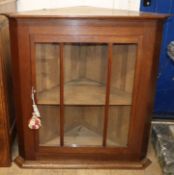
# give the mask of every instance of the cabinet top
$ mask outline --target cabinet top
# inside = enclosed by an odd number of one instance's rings
[[[10,18],[84,18],[88,19],[87,18],[93,19],[91,18],[102,19],[109,19],[107,18],[116,19],[164,19],[168,17],[170,15],[165,14],[151,13],[140,12],[124,10],[118,10],[112,9],[100,8],[83,6],[81,7],[72,7],[66,8],[50,9],[46,9],[35,11],[22,12],[12,13],[5,14]]]

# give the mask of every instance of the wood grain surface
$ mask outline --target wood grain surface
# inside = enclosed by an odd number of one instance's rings
[[[3,166],[10,166],[11,162],[11,146],[13,142],[15,135],[15,126],[14,109],[13,98],[12,87],[11,66],[11,60],[10,45],[9,30],[9,26],[7,18],[1,15],[0,16],[0,167]],[[16,10],[16,1],[14,0],[1,0],[0,3],[0,13],[11,12],[17,11]]]
[[[94,7],[82,6],[80,7],[72,7],[66,8],[50,9],[46,9],[42,10],[25,12],[12,13],[6,14],[10,17],[25,18],[36,18],[40,17],[45,18],[43,17],[56,18],[70,18],[74,17],[81,18],[99,18],[97,17],[104,18],[108,18],[125,19],[129,18],[138,19],[163,19],[169,16],[169,15],[164,14],[150,13],[139,12],[135,11],[121,10],[110,9],[100,8]]]

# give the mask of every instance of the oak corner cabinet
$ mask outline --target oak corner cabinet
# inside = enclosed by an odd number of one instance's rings
[[[155,81],[156,77],[163,22],[168,17],[164,15],[112,10],[88,7],[75,7],[62,9],[9,14],[11,38],[11,44],[13,59],[13,66],[14,92],[16,95],[16,111],[19,142],[19,156],[15,161],[22,167],[65,168],[143,168],[147,166],[149,162],[146,156],[154,92]],[[30,129],[27,124],[31,117],[33,111],[32,107],[33,103],[31,96],[33,92],[32,89],[35,89],[35,101],[41,115],[42,126],[38,129]]]

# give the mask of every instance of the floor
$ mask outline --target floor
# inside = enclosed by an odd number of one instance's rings
[[[153,123],[152,128],[152,140],[153,144],[155,147],[157,154],[162,166],[164,174],[167,175],[174,175],[174,122],[170,123],[162,122],[164,123]]]
[[[149,149],[148,156],[152,162],[150,166],[149,166],[144,170],[105,170],[85,169],[72,170],[58,169],[22,169],[18,167],[15,163],[12,163],[12,166],[9,168],[0,168],[0,175],[162,175],[162,174],[158,161],[156,157],[153,149],[151,144],[150,143]],[[15,144],[13,154],[13,158],[15,158],[17,153],[16,152],[17,147]]]

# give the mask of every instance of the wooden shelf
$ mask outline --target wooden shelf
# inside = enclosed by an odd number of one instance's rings
[[[64,145],[66,146],[70,146],[74,147],[79,146],[102,146],[103,136],[100,134],[93,131],[82,125],[79,125],[65,132],[64,137]],[[55,137],[44,143],[40,144],[40,146],[58,146],[60,142],[60,138],[59,136],[55,136]],[[119,146],[119,144],[114,142],[111,140],[107,140],[108,145],[111,146]]]
[[[40,146],[60,146],[60,136],[59,138],[58,136],[54,138],[47,141],[43,143],[40,143]]]
[[[88,80],[82,80],[80,81],[72,81],[65,84],[64,89],[64,104],[71,105],[103,105],[105,104],[105,100],[106,88],[105,86],[97,82]],[[38,104],[43,104],[47,105],[52,104],[59,104],[60,99],[59,98],[60,88],[61,87],[57,86],[53,88],[52,89],[41,92],[37,94],[37,100]],[[112,93],[110,95],[110,104],[113,105],[131,105],[131,95],[130,93],[114,88],[116,89],[112,89]]]
[[[64,144],[69,146],[73,146],[75,147],[79,145],[95,145],[93,146],[97,145],[101,146],[102,144],[102,136],[87,128],[82,125],[78,125],[80,126],[77,126],[65,133]]]

